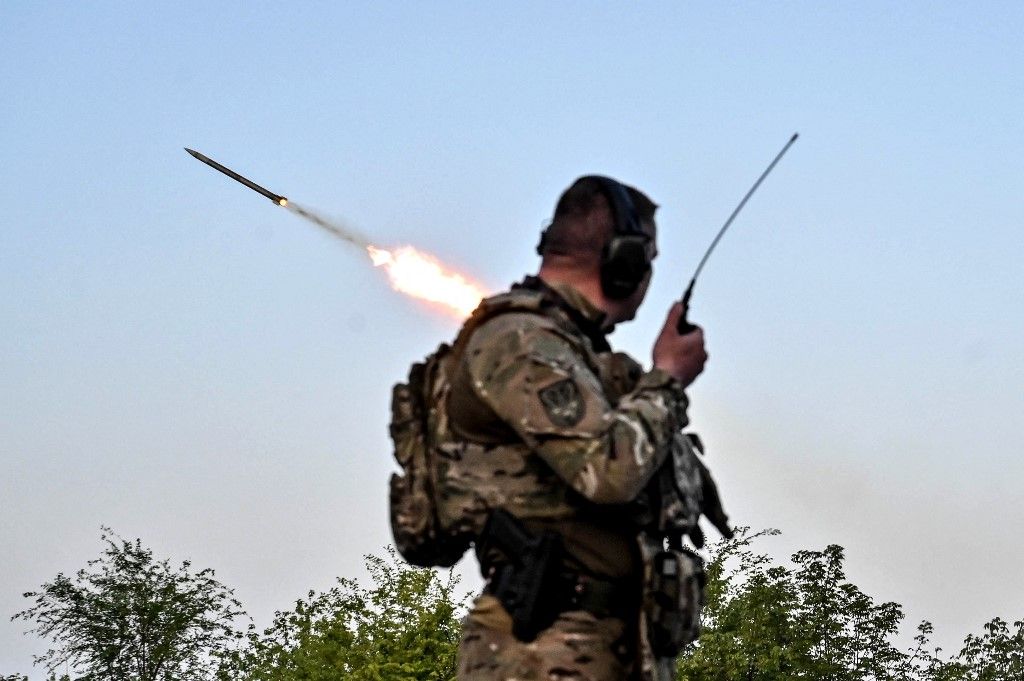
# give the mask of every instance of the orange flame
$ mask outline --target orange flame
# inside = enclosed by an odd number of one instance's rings
[[[368,245],[367,251],[374,265],[385,269],[394,290],[437,305],[460,318],[465,318],[475,309],[486,293],[484,288],[442,265],[437,259],[410,246],[404,246],[391,251]]]

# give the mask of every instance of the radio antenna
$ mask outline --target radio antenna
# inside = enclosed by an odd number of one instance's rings
[[[690,281],[681,301],[683,309],[677,324],[677,330],[681,335],[693,331],[696,327],[687,320],[690,301],[696,280],[712,252],[728,228],[753,194],[783,156],[798,138],[798,133],[794,133],[789,140],[758,178],[733,211],[719,231],[700,261],[693,276]]]

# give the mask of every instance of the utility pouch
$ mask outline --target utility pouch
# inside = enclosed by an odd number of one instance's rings
[[[394,447],[394,456],[402,472],[391,476],[389,490],[389,504],[392,533],[399,552],[409,563],[421,567],[450,567],[458,561],[469,547],[471,537],[441,523],[438,505],[442,498],[437,489],[438,454],[436,450],[436,393],[446,386],[441,365],[451,349],[443,344],[422,362],[412,365],[407,382],[395,385],[392,392],[390,434]]]
[[[649,644],[656,658],[675,658],[687,645],[697,639],[700,629],[700,613],[704,603],[705,574],[702,559],[690,550],[660,550],[650,555],[645,565],[644,609]]]
[[[514,636],[525,643],[534,640],[538,633],[552,624],[561,610],[562,572],[562,542],[559,534],[549,531],[536,535],[530,532],[513,516],[503,509],[495,509],[490,515],[478,547],[479,556],[492,556],[495,550],[507,560],[490,575],[487,591],[497,597],[512,618]]]

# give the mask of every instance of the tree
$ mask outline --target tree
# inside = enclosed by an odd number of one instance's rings
[[[792,679],[847,681],[1024,681],[1024,621],[1014,622],[1012,629],[998,617],[986,624],[984,636],[968,635],[960,652],[952,661],[939,658],[940,650],[930,648],[931,623],[920,622],[912,650],[902,651],[893,643],[904,616],[900,605],[893,602],[877,603],[846,579],[843,568],[844,550],[833,544],[820,551],[801,551],[792,555],[794,568],[774,564],[768,556],[756,552],[750,547],[757,538],[778,534],[774,529],[751,534],[748,528],[739,528],[736,538],[714,545],[707,571],[707,604],[702,617],[703,631],[698,642],[678,660],[679,681],[777,681]]]
[[[707,601],[702,618],[703,631],[697,645],[689,649],[680,659],[678,665],[679,678],[694,681],[722,681],[734,679],[786,679],[800,664],[803,652],[798,644],[797,623],[793,615],[798,599],[795,585],[786,570],[773,566],[767,556],[755,554],[749,546],[757,537],[778,534],[773,529],[751,535],[741,527],[735,539],[717,544],[707,568]]]
[[[36,603],[13,618],[36,622],[33,631],[53,639],[56,646],[35,660],[47,664],[50,681],[202,681],[336,681],[449,681],[454,678],[460,627],[458,619],[469,597],[456,597],[457,579],[450,573],[409,567],[390,550],[386,557],[366,556],[370,585],[341,577],[333,589],[297,600],[292,611],[277,612],[271,626],[259,634],[251,624],[244,635],[232,627],[241,610],[231,591],[214,580],[211,569],[192,573],[188,561],[173,569],[166,560],[157,562],[140,541],[126,542],[104,528],[105,551],[72,579],[60,574],[37,593],[24,594]],[[711,548],[702,636],[678,661],[678,681],[1024,681],[1024,621],[990,620],[981,635],[968,635],[958,655],[946,660],[930,645],[931,623],[921,622],[911,650],[902,650],[893,642],[904,615],[897,602],[877,603],[845,578],[843,548],[833,544],[820,551],[797,551],[790,565],[779,565],[753,548],[754,541],[777,531],[752,532],[740,527],[736,537]],[[0,681],[28,681],[23,675],[0,676]]]
[[[792,556],[796,569],[773,564],[769,557],[752,551],[751,543],[760,537],[778,534],[774,529],[751,534],[748,528],[740,528],[736,538],[717,544],[708,567],[708,601],[703,620],[704,629],[698,643],[678,661],[679,678],[694,681],[763,681],[800,678],[834,681],[906,679],[916,665],[911,655],[896,648],[892,642],[903,616],[900,605],[890,602],[879,604],[845,579],[842,547],[832,544],[821,551],[800,551]],[[927,646],[927,633],[923,633],[921,646]]]
[[[59,668],[71,669],[82,681],[173,681],[211,678],[211,660],[224,654],[241,635],[233,627],[235,620],[244,614],[232,591],[214,579],[211,568],[193,572],[187,560],[175,569],[166,559],[158,562],[140,540],[126,541],[104,526],[101,537],[105,547],[100,556],[70,578],[62,573],[36,591],[23,594],[35,604],[11,618],[36,623],[29,631],[53,640],[53,647],[34,660],[54,675]]]
[[[340,578],[337,586],[323,593],[309,592],[306,599],[299,599],[292,611],[278,612],[272,625],[261,634],[250,632],[248,648],[235,653],[222,665],[219,677],[224,680],[265,681],[331,681],[342,678],[355,681],[445,681],[455,677],[455,661],[460,629],[457,615],[466,601],[453,596],[458,580],[449,572],[445,580],[434,570],[408,567],[390,550],[387,558],[367,556],[365,561],[373,583],[369,589],[350,579]]]
[[[984,634],[980,636],[972,634],[967,636],[960,652],[952,662],[936,664],[926,681],[1024,681],[1024,621],[1015,621],[1011,627],[1001,618],[996,617],[984,625]]]

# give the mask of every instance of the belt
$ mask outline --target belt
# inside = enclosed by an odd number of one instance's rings
[[[628,620],[638,610],[640,603],[639,585],[626,580],[607,580],[572,572],[563,574],[554,596],[556,609],[559,613],[575,610],[580,610],[588,612],[599,618],[612,617]],[[503,592],[503,585],[507,583],[515,569],[513,564],[506,564],[499,566],[494,566],[488,570],[489,575],[483,592],[497,596]]]

